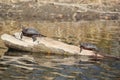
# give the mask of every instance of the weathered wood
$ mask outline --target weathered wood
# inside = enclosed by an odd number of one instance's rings
[[[95,55],[93,51],[87,50],[83,50],[80,54],[80,48],[76,46],[72,45],[69,45],[65,43],[58,41],[55,40],[47,37],[39,37],[38,36],[37,41],[33,42],[32,38],[27,37],[23,37],[21,41],[20,38],[20,33],[15,33],[15,34],[14,36],[7,34],[3,34],[1,37],[5,44],[8,48],[12,48],[18,50],[24,51],[35,52],[51,53],[57,54],[61,54],[74,55],[80,55],[93,56]],[[97,55],[99,56],[103,57],[101,55]]]

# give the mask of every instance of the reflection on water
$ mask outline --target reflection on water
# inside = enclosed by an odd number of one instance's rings
[[[6,54],[2,60],[1,58],[0,65],[0,80],[119,80],[120,78],[120,61],[109,59],[102,60],[95,62],[97,61],[92,61],[87,58],[84,56],[72,56],[50,55],[50,56],[42,54],[36,53],[29,54],[21,53],[23,55],[15,56],[16,55],[11,56]],[[9,54],[21,54],[18,52],[9,52]]]

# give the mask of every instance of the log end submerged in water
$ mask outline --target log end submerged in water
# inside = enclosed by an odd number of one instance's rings
[[[10,48],[23,51],[36,52],[50,53],[59,54],[75,55],[84,55],[89,56],[93,56],[96,54],[92,51],[88,50],[83,50],[80,54],[80,48],[76,46],[72,45],[69,45],[65,43],[59,41],[46,37],[39,37],[38,36],[37,41],[33,42],[32,38],[28,37],[25,37],[25,35],[21,41],[20,38],[20,33],[15,33],[14,36],[7,34],[3,34],[1,37],[7,47]],[[102,56],[98,54],[99,57],[103,57]]]

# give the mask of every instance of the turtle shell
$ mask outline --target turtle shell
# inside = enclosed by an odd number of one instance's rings
[[[98,51],[98,50],[97,46],[91,43],[81,43],[80,46],[81,47],[85,49],[91,50]]]
[[[35,29],[33,28],[25,28],[27,29],[23,29],[22,31],[24,34],[37,35],[40,33]]]

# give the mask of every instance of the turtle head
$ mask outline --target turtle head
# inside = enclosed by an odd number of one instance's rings
[[[93,50],[94,51],[99,52],[99,48],[95,46]]]
[[[25,30],[26,29],[25,26],[22,25],[20,26],[22,30]]]

